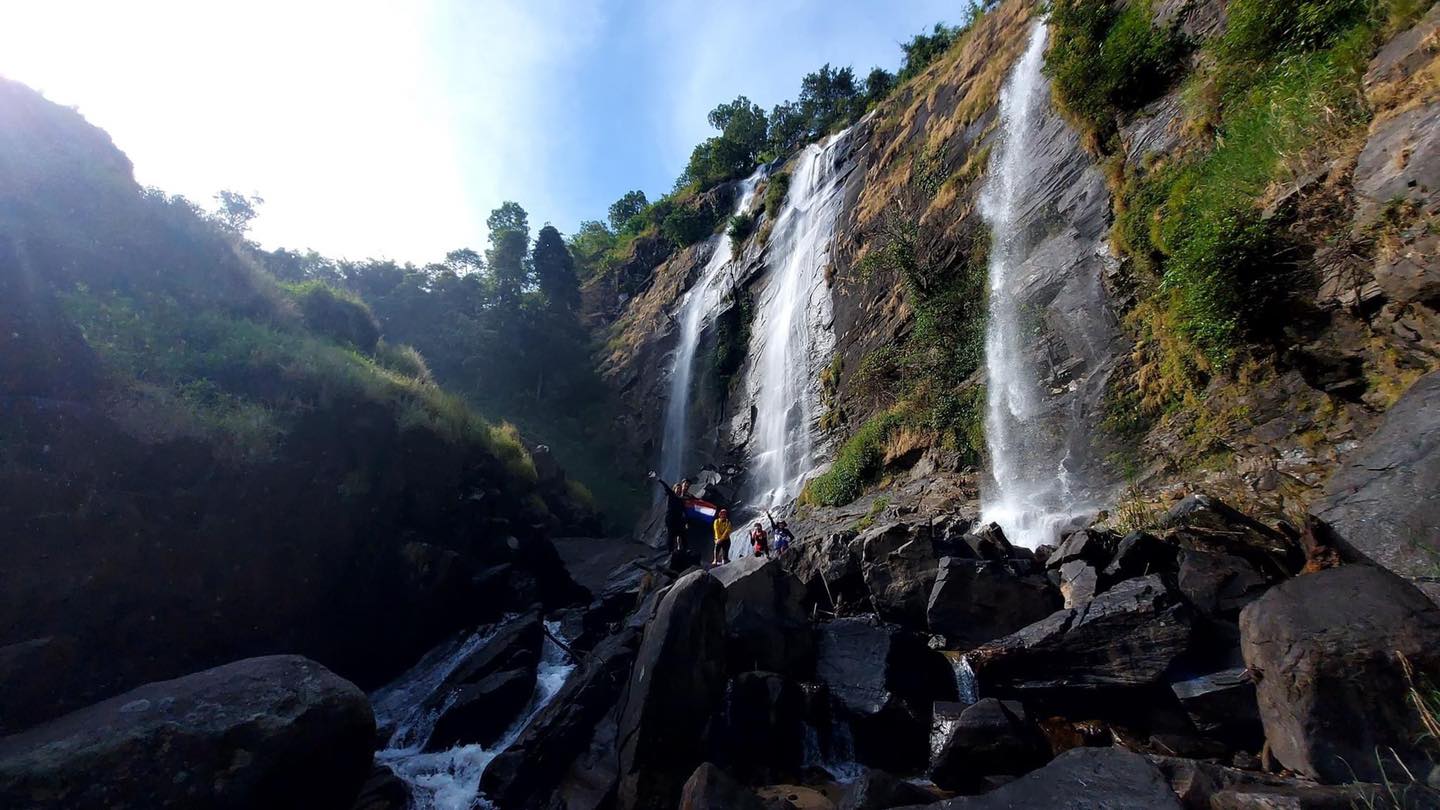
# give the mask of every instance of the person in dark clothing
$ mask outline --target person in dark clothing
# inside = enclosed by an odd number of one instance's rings
[[[767,509],[766,514],[772,528],[772,536],[774,539],[774,549],[777,555],[783,554],[794,540],[794,536],[785,521],[776,522]]]
[[[757,557],[768,557],[769,545],[767,533],[758,519],[752,528],[750,538],[753,554]]]
[[[686,539],[688,532],[685,501],[689,491],[689,480],[682,480],[672,486],[663,481],[653,470],[647,476],[659,485],[666,498],[665,524],[666,528],[668,550],[672,553],[683,550],[686,546]]]

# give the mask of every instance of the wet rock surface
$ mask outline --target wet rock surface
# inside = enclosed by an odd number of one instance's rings
[[[932,739],[932,758],[928,773],[931,780],[942,789],[975,793],[987,776],[1023,774],[1043,764],[1050,758],[1050,750],[1038,728],[1033,725],[1020,702],[985,698],[961,711],[955,721],[937,729],[938,739]]]
[[[981,796],[959,798],[923,806],[935,810],[1012,810],[1016,808],[1053,808],[1057,810],[1179,810],[1180,804],[1159,769],[1138,754],[1114,748],[1077,748],[1060,755],[1044,767]]]
[[[1032,570],[1033,564],[1023,561],[988,561],[947,557],[939,561],[938,574],[927,604],[926,619],[930,631],[945,638],[952,645],[961,649],[975,647],[1009,634],[1046,617],[1063,606],[1060,592],[1043,574]]]
[[[18,808],[240,808],[300,806],[341,810],[350,807],[370,772],[374,721],[368,701],[358,688],[312,661],[296,656],[272,656],[239,661],[169,681],[149,684],[0,741],[0,805]]]

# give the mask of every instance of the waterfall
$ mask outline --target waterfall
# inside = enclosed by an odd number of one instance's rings
[[[982,519],[999,523],[1012,542],[1029,547],[1054,540],[1059,528],[1081,509],[1072,491],[1064,433],[1075,429],[1074,425],[1058,426],[1046,417],[1049,404],[1029,352],[1036,342],[1031,321],[1036,317],[1023,300],[1032,272],[1026,265],[1035,244],[1025,213],[1037,209],[1037,195],[1051,194],[1039,154],[1039,131],[1049,103],[1049,87],[1042,73],[1047,32],[1044,20],[1034,26],[1023,56],[1012,69],[1000,94],[999,139],[980,198],[980,210],[993,235],[989,266],[989,301],[986,344],[987,398],[986,430],[993,482],[982,495]]]
[[[461,642],[439,648],[394,682],[371,695],[378,725],[395,728],[385,748],[376,754],[376,760],[391,769],[410,788],[412,810],[466,810],[491,807],[480,795],[480,779],[488,765],[517,739],[530,722],[554,697],[575,667],[563,650],[548,636],[559,634],[558,622],[546,622],[547,634],[529,707],[490,750],[474,744],[428,753],[422,750],[435,726],[439,712],[424,712],[419,705],[470,655],[494,634],[474,634]]]
[[[720,301],[725,291],[721,283],[723,272],[731,263],[731,242],[727,229],[712,239],[713,247],[708,260],[695,283],[685,297],[678,311],[680,330],[670,372],[662,447],[661,472],[666,479],[673,482],[683,477],[688,469],[690,434],[689,422],[690,400],[695,358],[704,321]],[[753,201],[755,188],[761,173],[757,172],[742,182],[734,214],[738,214],[748,209]]]
[[[814,436],[819,422],[819,375],[833,351],[831,301],[826,276],[835,231],[844,203],[844,175],[848,167],[848,130],[806,148],[796,161],[784,207],[778,214],[768,243],[770,271],[757,307],[749,352],[756,363],[749,379],[751,399],[756,408],[750,454],[757,506],[781,506],[798,495],[801,484],[816,465]]]

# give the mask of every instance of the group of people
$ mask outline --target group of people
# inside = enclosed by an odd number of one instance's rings
[[[710,521],[714,542],[711,565],[720,565],[730,562],[734,528],[727,509],[718,508],[691,495],[689,482],[686,478],[672,485],[665,483],[653,470],[649,475],[650,479],[656,481],[666,496],[666,520],[667,544],[672,554],[684,553],[692,520]],[[767,509],[765,516],[770,526],[768,532],[761,520],[756,519],[749,532],[749,542],[754,555],[758,557],[768,557],[772,551],[777,554],[783,554],[795,539],[785,520],[777,522]]]

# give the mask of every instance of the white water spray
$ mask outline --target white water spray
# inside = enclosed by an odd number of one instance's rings
[[[376,760],[390,768],[410,788],[412,810],[467,810],[492,807],[480,794],[480,780],[487,766],[511,744],[558,692],[575,667],[563,650],[549,636],[559,633],[558,622],[547,622],[547,633],[530,706],[489,750],[477,744],[457,746],[448,750],[429,753],[422,751],[439,717],[439,711],[426,712],[420,706],[466,658],[494,635],[477,633],[451,647],[438,649],[394,682],[371,696],[378,724],[395,724],[386,748],[376,753]]]
[[[749,352],[757,361],[749,382],[756,413],[750,456],[756,483],[755,505],[779,507],[797,496],[805,479],[817,464],[814,436],[819,422],[819,375],[834,349],[830,293],[825,277],[838,220],[843,207],[843,181],[848,130],[806,148],[796,162],[785,203],[770,234],[771,274],[759,299]]]
[[[662,475],[672,482],[682,478],[690,468],[689,450],[690,440],[689,418],[695,358],[704,323],[725,294],[724,272],[731,264],[731,241],[727,229],[712,239],[714,244],[710,257],[690,291],[686,295],[677,313],[680,329],[670,374],[663,436],[661,466]],[[752,205],[757,182],[760,176],[759,172],[742,181],[734,214],[742,213]]]
[[[1057,441],[1044,417],[1045,395],[1027,351],[1029,344],[1021,298],[1027,278],[1024,266],[1032,244],[1019,215],[1046,180],[1033,170],[1040,163],[1032,153],[1050,89],[1042,74],[1047,31],[1043,20],[1034,26],[1025,52],[1008,76],[1000,97],[1000,139],[980,199],[980,209],[993,235],[989,266],[990,289],[986,347],[987,385],[987,437],[994,485],[983,494],[982,519],[999,523],[1011,541],[1029,547],[1054,540],[1058,531],[1079,509],[1070,490],[1063,441]]]

